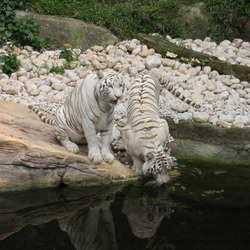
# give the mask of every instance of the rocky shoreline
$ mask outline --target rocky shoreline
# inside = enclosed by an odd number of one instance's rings
[[[60,50],[38,52],[27,46],[23,49],[15,48],[15,52],[21,61],[21,68],[10,76],[4,74],[0,74],[0,99],[11,101],[27,105],[30,104],[36,105],[45,110],[49,110],[53,112],[64,100],[74,87],[81,83],[85,76],[95,70],[101,70],[109,68],[123,73],[126,80],[126,90],[129,90],[131,83],[136,75],[145,70],[157,67],[165,71],[170,82],[182,91],[185,96],[190,98],[201,105],[200,109],[196,110],[176,98],[165,89],[162,90],[160,100],[159,107],[161,115],[171,117],[176,124],[181,120],[193,120],[197,122],[206,123],[228,128],[233,127],[250,127],[250,83],[246,81],[241,81],[233,76],[225,75],[221,75],[216,71],[207,66],[203,68],[199,66],[193,67],[189,64],[182,63],[176,60],[168,58],[163,58],[151,48],[141,44],[136,38],[129,41],[123,41],[105,48],[101,46],[94,46],[84,52],[79,49],[71,49],[77,60],[70,62],[70,69],[65,69],[64,75],[48,72],[53,67],[64,67],[66,60],[59,58]],[[208,38],[203,41],[198,39],[194,40],[189,39],[182,41],[168,37],[170,41],[184,45],[205,53],[210,53],[217,56],[223,60],[228,60],[232,63],[238,63],[244,65],[250,66],[250,44],[239,39],[232,41],[224,41],[217,45]],[[124,116],[126,111],[127,93],[116,109],[115,119],[117,120]],[[1,48],[0,53],[6,53],[6,48]]]
[[[208,67],[193,67],[189,64],[181,63],[175,59],[163,58],[151,48],[141,44],[138,40],[134,39],[130,41],[123,41],[105,48],[101,46],[94,46],[84,52],[79,49],[71,49],[77,59],[69,64],[71,69],[65,69],[65,74],[48,73],[52,66],[64,67],[66,60],[59,57],[61,50],[37,52],[30,47],[14,50],[21,62],[21,69],[17,72],[13,73],[10,77],[0,72],[0,108],[1,114],[0,155],[2,160],[1,167],[0,189],[6,190],[41,187],[53,187],[62,183],[70,184],[79,183],[85,185],[124,180],[134,178],[132,171],[118,161],[111,165],[103,163],[97,168],[88,161],[85,147],[82,147],[80,155],[70,154],[57,143],[53,135],[53,128],[49,125],[43,124],[36,115],[23,105],[31,104],[52,113],[63,103],[66,97],[76,86],[82,82],[86,75],[94,71],[109,68],[123,73],[126,83],[126,90],[124,98],[117,105],[115,115],[116,122],[125,116],[129,89],[134,78],[139,72],[157,67],[163,69],[170,82],[182,90],[185,95],[201,105],[200,109],[196,109],[179,100],[163,88],[160,97],[159,109],[162,116],[167,118],[171,134],[175,140],[171,145],[173,155],[179,159],[224,160],[228,162],[236,161],[240,164],[249,164],[250,141],[250,83],[227,75],[222,75]],[[114,126],[113,145],[120,140],[118,130]],[[6,53],[6,48],[1,48],[0,52]],[[250,45],[242,41],[244,48]],[[250,59],[249,55],[245,57],[244,62]],[[235,47],[238,55],[241,49]],[[235,61],[239,61],[236,56]]]

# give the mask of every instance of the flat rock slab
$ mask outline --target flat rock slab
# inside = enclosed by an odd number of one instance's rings
[[[118,161],[114,161],[114,164],[102,163],[94,166],[87,158],[87,146],[81,146],[79,154],[74,154],[69,152],[57,142],[54,134],[53,127],[40,121],[39,117],[26,106],[6,101],[0,101],[0,191],[48,187],[55,187],[61,184],[86,186],[112,182],[113,181],[123,181],[135,177],[134,172]]]

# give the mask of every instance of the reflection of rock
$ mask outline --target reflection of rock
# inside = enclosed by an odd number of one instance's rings
[[[93,187],[89,190],[75,189],[54,190],[45,189],[20,192],[0,193],[0,241],[19,231],[28,225],[38,225],[46,223],[56,219],[60,221],[66,218],[73,218],[75,214],[84,214],[85,211],[94,210],[89,214],[95,214],[95,211],[102,209],[102,213],[98,216],[104,216],[106,221],[110,224],[109,231],[112,232],[111,227],[112,215],[109,214],[109,204],[106,200],[113,196],[116,191],[122,187],[116,184],[114,187],[105,188],[104,186],[97,187]],[[95,204],[97,200],[101,202],[98,208]]]
[[[72,243],[77,250],[113,250],[117,249],[117,246],[115,236],[113,218],[110,208],[111,201],[103,201],[100,205],[88,208],[81,209],[71,216],[67,218],[59,220],[59,223],[62,230],[67,232],[70,238]]]
[[[153,193],[151,188],[149,189],[145,189],[141,187],[134,187],[128,192],[130,193],[126,196],[123,204],[123,208],[122,212],[127,216],[129,224],[134,235],[140,238],[148,238],[153,237],[159,227],[162,220],[165,216],[170,216],[171,210],[171,205],[172,205],[171,201],[167,199],[166,194],[166,190],[163,197],[160,197],[161,193],[160,189],[156,189]],[[147,191],[151,191],[150,193]]]

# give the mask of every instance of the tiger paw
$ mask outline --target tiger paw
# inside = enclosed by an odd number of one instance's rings
[[[134,165],[133,164],[132,169],[136,174],[137,175],[142,175],[142,171]]]
[[[88,156],[88,157],[92,163],[93,162],[95,164],[101,163],[103,160],[102,156],[101,155],[101,154],[89,151]]]
[[[114,160],[114,158],[113,154],[109,153],[104,153],[106,154],[102,154],[103,159],[106,163],[107,162],[111,164]]]
[[[74,143],[69,141],[67,142],[62,143],[62,144],[67,150],[68,151],[74,153],[78,153],[79,151],[79,147]]]

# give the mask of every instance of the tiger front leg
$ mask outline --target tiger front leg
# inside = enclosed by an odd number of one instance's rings
[[[106,130],[102,131],[101,132],[102,143],[101,152],[102,156],[104,161],[105,161],[111,164],[114,160],[115,159],[113,154],[110,151],[110,146],[112,134],[112,127],[114,126],[109,126],[111,127]]]
[[[89,122],[85,122],[84,127],[84,132],[85,136],[88,146],[88,156],[89,160],[95,164],[97,164],[103,161],[103,159],[100,151],[99,144],[97,136],[95,127],[93,123],[90,122],[92,121],[87,121]]]
[[[136,174],[138,175],[142,175],[142,171],[143,161],[139,158],[135,156],[131,156],[133,161],[133,163],[132,170],[135,171]]]

